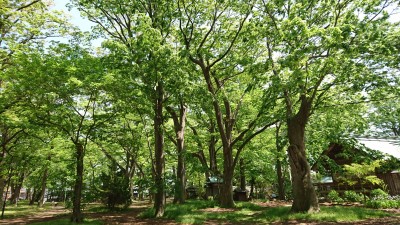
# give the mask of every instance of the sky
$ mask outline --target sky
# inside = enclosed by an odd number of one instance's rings
[[[64,11],[66,15],[70,18],[69,22],[78,27],[82,31],[91,31],[91,27],[95,25],[94,23],[85,18],[81,16],[80,12],[75,8],[69,9],[66,5],[71,1],[67,0],[53,0],[54,4],[51,9]],[[97,39],[92,41],[92,45],[95,47],[101,47],[101,42],[105,39]],[[55,38],[53,39],[62,42],[68,42],[68,38]]]
[[[93,23],[87,19],[82,17],[80,14],[80,13],[76,8],[72,8],[71,10],[66,6],[69,2],[69,0],[53,0],[54,2],[54,6],[51,8],[57,10],[61,10],[65,12],[70,18],[70,22],[75,25],[79,27],[82,31],[90,31],[92,26],[95,24]]]

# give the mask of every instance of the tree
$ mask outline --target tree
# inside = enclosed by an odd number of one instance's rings
[[[97,2],[75,1],[77,8],[85,13],[90,20],[98,25],[98,30],[104,31],[112,40],[108,46],[111,51],[122,53],[127,57],[124,61],[126,68],[134,71],[129,73],[135,81],[140,81],[144,92],[153,107],[154,134],[155,176],[155,180],[156,192],[154,205],[156,218],[163,216],[165,208],[164,177],[164,166],[165,162],[164,155],[163,112],[165,96],[165,83],[168,76],[172,73],[169,61],[171,53],[172,53],[168,42],[170,32],[173,3],[163,1],[156,0],[145,2],[125,2],[117,1]]]
[[[253,118],[245,117],[239,117],[240,113],[247,110],[241,107],[250,101],[249,94],[256,94],[251,90],[256,85],[249,72],[251,65],[256,62],[257,50],[252,31],[252,24],[248,21],[251,14],[254,2],[238,2],[234,4],[230,2],[210,1],[197,1],[190,4],[184,1],[179,1],[179,10],[180,16],[179,20],[180,38],[185,49],[184,53],[188,60],[197,67],[204,80],[203,82],[208,91],[208,96],[211,100],[216,123],[222,144],[223,156],[223,186],[220,201],[222,207],[234,207],[232,185],[233,173],[241,152],[246,144],[253,138],[274,123],[270,121],[262,125],[258,123],[262,113],[268,104],[252,103],[257,113]],[[258,125],[262,126],[259,130],[253,133]]]
[[[48,53],[39,52],[35,54],[23,55],[20,56],[19,65],[15,67],[12,72],[14,75],[13,79],[16,91],[22,91],[30,95],[24,103],[24,108],[29,108],[31,113],[30,118],[33,123],[50,126],[58,130],[73,143],[75,148],[76,172],[73,200],[73,210],[71,221],[79,223],[83,221],[83,216],[81,210],[81,201],[83,185],[84,157],[86,149],[89,139],[93,134],[94,129],[112,116],[108,114],[108,103],[102,87],[103,77],[103,71],[99,63],[99,59],[92,56],[86,51],[78,46],[71,46],[59,45],[49,49]]]
[[[329,93],[332,89],[340,91],[342,95],[357,91],[361,92],[374,74],[369,70],[368,63],[361,58],[373,50],[367,47],[384,34],[375,28],[379,26],[385,27],[385,22],[387,15],[384,10],[389,5],[391,1],[340,1],[333,3],[329,1],[315,2],[292,1],[285,4],[279,1],[270,1],[261,3],[262,11],[264,16],[260,23],[265,24],[265,45],[268,51],[267,65],[272,71],[271,75],[274,86],[281,91],[281,96],[285,101],[288,138],[289,142],[288,153],[291,168],[294,200],[292,207],[292,212],[306,212],[319,211],[318,200],[310,176],[310,167],[307,159],[305,141],[305,129],[311,115],[322,104],[331,101]],[[359,16],[360,11],[364,16]]]
[[[30,0],[13,1],[5,0],[0,2],[0,44],[2,47],[0,50],[0,116],[3,117],[3,114],[17,103],[25,95],[16,96],[12,93],[8,92],[9,83],[5,73],[13,64],[15,54],[21,52],[25,52],[29,49],[38,48],[42,48],[44,39],[68,33],[64,31],[72,28],[67,24],[65,19],[60,12],[49,11],[50,3],[37,0]],[[12,133],[14,129],[7,127],[7,115],[0,124],[1,130],[1,135],[3,138],[2,147],[3,145],[0,161],[0,168],[4,168],[1,161],[7,157],[6,144],[12,141],[8,138],[15,139],[17,136]],[[2,196],[5,185],[4,171],[0,169],[0,196]],[[1,197],[0,203],[3,202]]]

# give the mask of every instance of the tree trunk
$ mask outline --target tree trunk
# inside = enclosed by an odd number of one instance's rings
[[[176,138],[176,142],[175,142],[177,149],[178,157],[177,174],[176,178],[175,191],[173,203],[177,203],[182,204],[185,202],[186,190],[185,192],[186,184],[185,161],[184,142],[184,138],[186,122],[186,108],[181,101],[179,109],[179,119],[177,114],[171,107],[167,107],[167,109],[171,115],[174,122],[174,127]]]
[[[313,185],[311,180],[310,167],[307,160],[305,148],[305,129],[308,117],[308,111],[303,108],[307,106],[302,105],[299,112],[293,117],[288,119],[288,136],[290,145],[288,149],[289,160],[291,169],[292,178],[292,182],[293,202],[291,210],[293,212],[312,212],[319,211],[318,199]]]
[[[233,165],[232,149],[227,148],[229,149],[224,149],[224,165],[223,178],[222,191],[220,195],[220,201],[221,207],[226,208],[232,208],[234,207],[233,194],[232,182],[234,169],[232,165]]]
[[[250,184],[251,186],[250,190],[249,197],[253,199],[254,197],[254,190],[255,180],[254,176],[251,176]]]
[[[276,162],[277,179],[278,183],[278,196],[280,200],[285,200],[285,192],[284,183],[284,179],[282,171],[282,163],[280,159],[277,159]]]
[[[27,190],[25,200],[29,200],[30,202],[31,196],[32,192],[31,194],[31,188],[27,188]]]
[[[239,162],[240,176],[240,187],[241,191],[246,191],[246,186],[245,169],[245,164],[243,158],[241,158]]]
[[[47,179],[48,175],[48,167],[46,166],[44,170],[43,176],[42,178],[41,189],[40,198],[38,202],[38,207],[43,207],[45,195]]]
[[[73,210],[71,220],[71,222],[76,223],[82,223],[83,221],[83,215],[81,209],[81,202],[83,183],[83,173],[84,167],[83,163],[84,159],[84,146],[80,143],[75,143],[76,151],[76,157],[77,163],[76,172],[76,176],[74,188],[73,203]]]
[[[2,176],[0,174],[0,206],[4,205],[3,204],[3,200],[4,190],[6,186],[6,179]]]
[[[30,200],[29,205],[33,205],[36,199],[37,193],[37,189],[38,188],[34,187],[31,199]]]
[[[164,139],[162,127],[163,121],[163,95],[164,93],[162,84],[159,80],[156,87],[157,97],[154,109],[155,113],[154,122],[155,147],[155,184],[156,190],[154,202],[155,216],[156,218],[164,216],[165,207],[165,203],[164,180],[164,167],[165,163],[164,154]]]
[[[215,136],[213,135],[215,132],[215,126],[214,122],[210,119],[210,127],[209,131],[211,135],[212,134],[209,141],[208,152],[209,150],[210,164],[210,168],[212,175],[219,175],[217,164],[216,153],[216,148],[215,146],[217,141]]]
[[[14,187],[12,189],[12,195],[10,199],[10,203],[13,204],[17,205],[19,200],[21,190],[24,178],[24,173],[20,173],[22,174],[19,174],[19,178],[14,185]]]

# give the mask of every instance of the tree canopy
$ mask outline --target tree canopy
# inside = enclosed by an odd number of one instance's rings
[[[204,184],[211,177],[222,178],[221,191],[217,197],[221,207],[234,207],[233,188],[260,188],[266,191],[269,186],[284,199],[286,195],[293,198],[292,212],[319,211],[318,199],[311,178],[310,165],[332,141],[357,135],[371,134],[400,136],[399,107],[399,23],[390,21],[399,6],[397,1],[350,0],[346,1],[261,0],[243,1],[218,0],[134,1],[71,0],[70,4],[81,12],[82,16],[95,24],[90,33],[84,33],[71,26],[62,12],[51,10],[51,1],[0,1],[0,124],[1,143],[0,166],[0,197],[7,185],[12,185],[15,196],[23,186],[36,191],[36,201],[42,202],[46,189],[72,201],[73,211],[71,220],[78,223],[83,221],[81,202],[99,200],[111,208],[121,205],[128,206],[134,198],[142,199],[148,195],[154,201],[155,217],[163,217],[165,209],[165,196],[174,195],[174,203],[185,204],[187,186],[195,186],[204,193]],[[104,40],[101,47],[94,49],[86,40],[100,37]],[[71,36],[68,44],[48,39],[55,36]]]

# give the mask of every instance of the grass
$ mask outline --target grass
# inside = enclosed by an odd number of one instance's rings
[[[35,214],[39,212],[44,212],[52,208],[53,204],[48,203],[47,205],[46,202],[42,208],[38,208],[37,204],[33,205],[29,205],[29,202],[26,200],[22,200],[20,201],[19,201],[17,206],[8,204],[5,209],[4,216],[5,219],[10,218],[20,217],[23,216],[27,216]]]
[[[301,213],[291,214],[290,211],[290,207],[264,207],[248,202],[240,202],[236,204],[235,210],[231,211],[219,210],[215,202],[209,201],[187,201],[187,204],[179,205],[168,204],[165,213],[165,218],[173,219],[177,222],[185,224],[202,224],[206,221],[210,220],[219,222],[228,221],[235,223],[246,224],[260,223],[283,222],[291,220],[314,222],[341,222],[345,221],[349,222],[367,219],[393,216],[393,214],[378,210],[373,210],[361,207],[339,206],[321,206],[321,212],[312,214]],[[148,209],[141,214],[141,217],[146,218],[151,218],[154,214],[153,209]],[[202,210],[200,209],[213,208],[212,210]]]
[[[32,223],[32,225],[56,225],[54,224],[61,225],[76,225],[76,223],[71,223],[69,219],[60,219],[56,220],[53,220],[44,222]],[[101,221],[89,219],[85,219],[83,223],[79,223],[81,224],[88,225],[103,225],[103,223]]]

